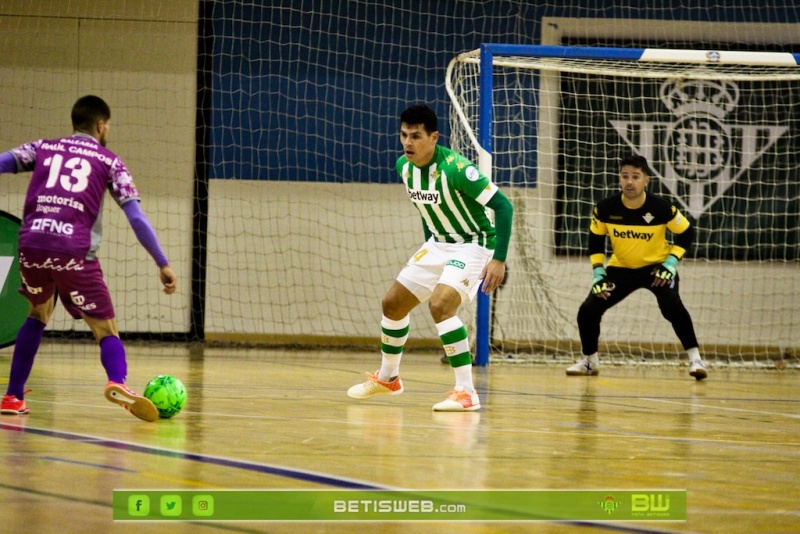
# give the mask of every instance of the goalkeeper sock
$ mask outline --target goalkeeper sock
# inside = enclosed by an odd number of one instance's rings
[[[463,387],[465,391],[472,393],[475,391],[472,378],[472,359],[469,346],[467,331],[459,317],[455,316],[436,324],[436,327],[443,345],[444,352],[448,356],[448,360],[455,373],[455,387]]]
[[[381,343],[382,361],[378,376],[379,380],[387,381],[399,374],[399,367],[402,356],[403,349],[408,337],[410,321],[409,315],[399,320],[393,320],[383,316],[381,322]]]
[[[690,361],[692,363],[701,361],[701,359],[698,346],[693,348],[687,349],[687,351],[686,351]]]

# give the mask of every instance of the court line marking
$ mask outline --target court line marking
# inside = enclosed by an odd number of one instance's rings
[[[369,482],[345,477],[337,477],[317,472],[264,463],[251,462],[224,457],[198,453],[193,453],[171,449],[82,434],[24,426],[13,425],[0,421],[0,429],[27,433],[70,441],[78,441],[109,448],[173,458],[269,474],[292,479],[350,489],[394,489],[386,486],[379,486]]]
[[[339,488],[350,489],[401,490],[388,486],[378,486],[371,483],[350,478],[331,476],[316,472],[296,469],[211,455],[195,453],[139,444],[89,435],[24,426],[13,425],[0,421],[0,429],[4,430],[28,433],[41,436],[81,442],[88,444],[132,452],[151,454],[252,471],[305,481],[331,485]],[[670,531],[656,530],[651,528],[625,525],[621,524],[617,525],[602,522],[580,521],[557,521],[559,523],[588,528],[602,528],[608,530],[641,534],[674,534]],[[554,523],[550,520],[542,520],[546,523]]]
[[[713,410],[737,412],[784,417],[795,419],[800,419],[800,414],[795,414],[780,412],[776,412],[757,410],[711,405],[699,404],[692,402],[683,402],[647,397],[643,397],[642,400],[661,403],[705,408]],[[730,399],[734,401],[739,399]]]
[[[53,456],[40,456],[39,459],[60,463],[64,463],[82,466],[121,472],[135,474],[141,473],[138,471],[133,469],[109,465],[90,462],[66,459],[67,458],[60,458]]]

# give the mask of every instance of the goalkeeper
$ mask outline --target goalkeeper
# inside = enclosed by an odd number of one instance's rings
[[[593,277],[591,291],[580,307],[577,319],[581,341],[583,357],[567,369],[567,376],[599,375],[598,346],[601,320],[605,312],[638,289],[645,288],[655,295],[661,313],[671,324],[688,356],[690,363],[690,375],[700,381],[708,376],[700,354],[692,320],[679,295],[678,264],[691,245],[694,231],[690,223],[675,206],[665,199],[646,192],[650,174],[648,164],[644,157],[634,155],[621,159],[619,181],[622,193],[613,195],[599,202],[594,208],[589,235],[588,248],[593,270]],[[608,264],[604,267],[606,236],[610,239],[612,251]],[[674,244],[670,244],[666,239],[667,229],[674,235]]]

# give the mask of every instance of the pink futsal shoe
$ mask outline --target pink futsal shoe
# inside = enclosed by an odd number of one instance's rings
[[[123,384],[109,381],[105,388],[104,393],[105,397],[110,401],[123,407],[135,416],[145,421],[150,422],[156,421],[159,416],[158,411],[154,404],[147,398],[136,393]]]

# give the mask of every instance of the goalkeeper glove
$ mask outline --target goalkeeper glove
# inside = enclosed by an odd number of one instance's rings
[[[654,276],[653,286],[657,287],[671,284],[677,274],[678,259],[673,255],[669,255],[665,261],[660,265],[655,267],[652,273]]]
[[[608,298],[609,294],[615,288],[614,284],[609,281],[607,275],[605,268],[602,266],[598,266],[593,269],[593,276],[591,292],[599,298],[606,299]]]

